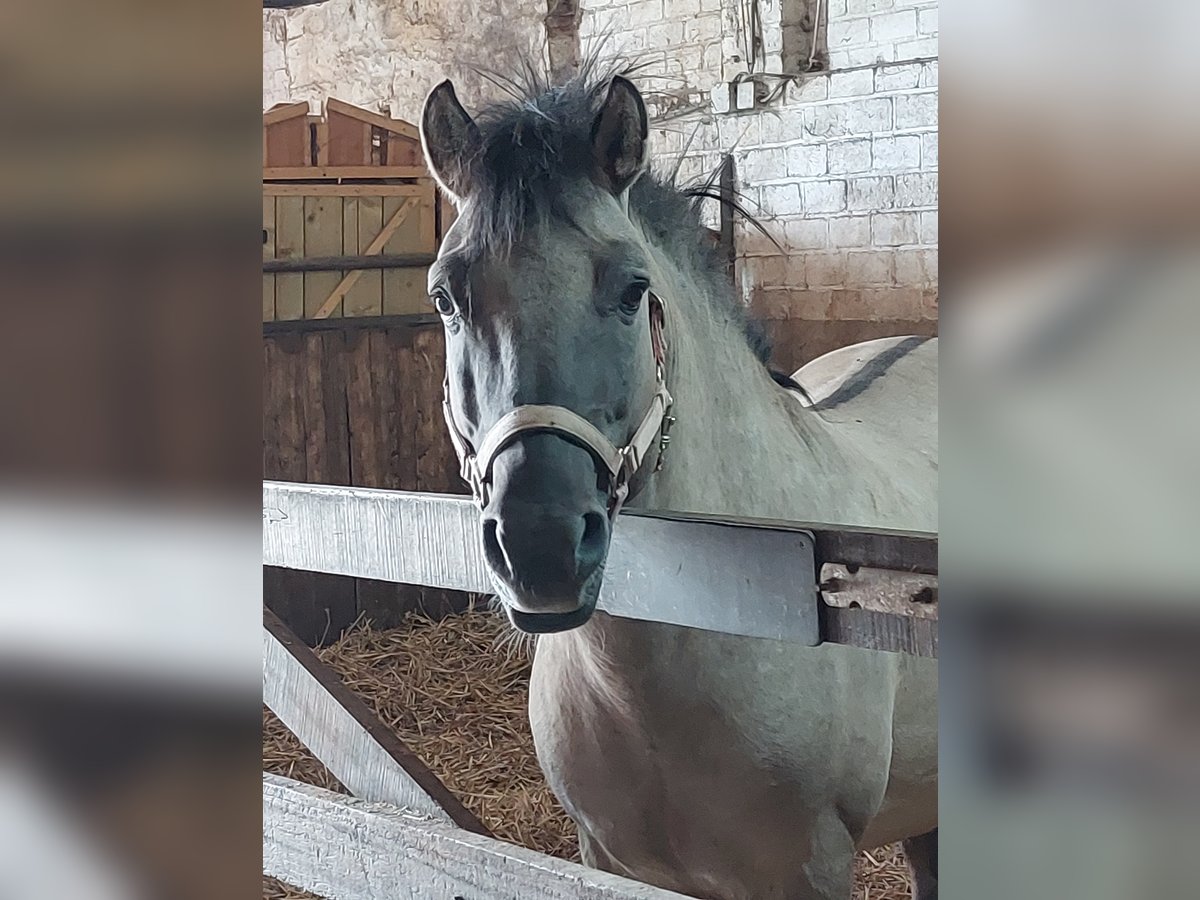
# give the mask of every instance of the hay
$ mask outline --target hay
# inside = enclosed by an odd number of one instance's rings
[[[550,792],[536,761],[526,713],[531,655],[527,646],[518,640],[502,617],[487,611],[473,611],[436,621],[413,615],[399,628],[377,631],[360,622],[335,643],[317,653],[498,837],[557,857],[579,860],[575,828]],[[264,770],[344,793],[342,786],[269,711],[263,710]],[[853,900],[898,900],[909,897],[908,876],[898,846],[859,855]],[[313,896],[264,877],[264,900],[294,900]]]

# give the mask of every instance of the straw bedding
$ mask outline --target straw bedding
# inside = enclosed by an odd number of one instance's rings
[[[560,858],[579,859],[574,827],[549,790],[538,768],[526,715],[531,652],[497,613],[478,610],[436,621],[413,615],[399,628],[377,631],[362,623],[349,630],[336,644],[318,651],[322,660],[336,671],[498,837]],[[263,712],[264,770],[337,791],[344,790],[327,770],[267,710]],[[898,846],[860,854],[853,900],[898,900],[909,897],[908,878]],[[296,900],[313,896],[264,877],[264,900]]]

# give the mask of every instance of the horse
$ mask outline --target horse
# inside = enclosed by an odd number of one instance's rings
[[[623,74],[587,72],[561,85],[535,84],[471,117],[447,80],[429,93],[420,119],[428,168],[458,211],[428,276],[430,300],[443,319],[446,344],[445,421],[479,506],[482,549],[502,606],[517,629],[537,634],[528,712],[539,761],[552,789],[578,827],[582,858],[588,865],[708,900],[848,899],[855,851],[903,839],[920,900],[936,897],[936,661],[834,645],[804,646],[613,617],[595,609],[612,531],[621,506],[936,531],[936,339],[891,338],[837,351],[794,374],[805,395],[768,370],[752,324],[705,236],[696,198],[648,169],[648,113],[638,89]]]

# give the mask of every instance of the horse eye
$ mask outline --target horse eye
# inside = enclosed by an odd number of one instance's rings
[[[635,313],[639,309],[642,300],[649,286],[647,282],[640,280],[633,283],[625,289],[619,301],[622,311],[629,313]]]
[[[456,308],[451,298],[444,291],[438,290],[431,295],[431,301],[438,313],[444,317],[450,317],[456,312]]]

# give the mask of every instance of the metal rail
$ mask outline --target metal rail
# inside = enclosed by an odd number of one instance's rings
[[[908,615],[829,606],[822,600],[817,579],[824,563],[936,573],[936,535],[745,519],[734,519],[623,511],[616,525],[598,607],[613,615],[814,646],[825,640],[936,656],[936,624],[926,610],[922,621],[910,621]],[[263,482],[263,560],[267,565],[479,593],[493,592],[480,541],[477,508],[468,497],[277,482]]]

